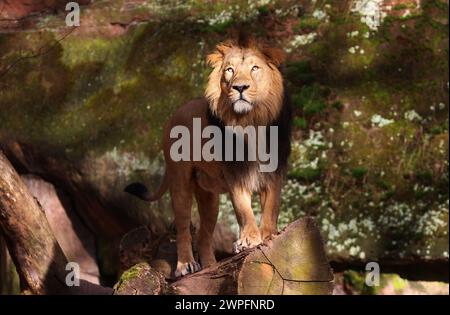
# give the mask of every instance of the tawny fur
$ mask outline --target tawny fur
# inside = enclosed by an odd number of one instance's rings
[[[177,232],[177,245],[178,263],[175,275],[179,276],[196,271],[200,268],[192,253],[190,228],[192,201],[192,194],[196,198],[200,216],[200,225],[197,247],[202,268],[216,262],[212,246],[212,236],[218,215],[219,197],[220,193],[228,193],[232,201],[240,228],[239,240],[234,244],[236,252],[258,245],[264,239],[277,232],[277,223],[282,182],[290,149],[290,109],[284,89],[282,76],[278,68],[284,59],[284,53],[280,50],[264,46],[252,41],[240,45],[230,41],[217,45],[215,51],[208,56],[207,61],[213,67],[206,89],[204,98],[191,101],[179,108],[167,124],[164,132],[163,145],[166,167],[164,183],[156,194],[144,199],[154,200],[162,195],[166,189],[170,190]],[[274,173],[259,173],[258,162],[192,161],[192,142],[191,146],[191,161],[174,162],[170,156],[170,147],[177,139],[170,139],[170,130],[177,125],[186,126],[193,133],[193,118],[201,118],[202,128],[210,125],[223,126],[278,126],[280,130],[279,135],[279,165]],[[251,199],[254,192],[259,193],[263,212],[258,229],[251,205]],[[238,113],[233,110],[233,104],[239,98],[243,98],[250,109],[247,113]],[[234,88],[235,84],[249,86],[241,94]]]

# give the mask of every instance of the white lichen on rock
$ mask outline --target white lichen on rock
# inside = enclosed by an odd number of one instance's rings
[[[414,110],[409,110],[405,112],[404,117],[406,120],[413,121],[421,121],[424,119]]]
[[[394,123],[394,120],[385,118],[378,114],[374,114],[371,118],[371,121],[373,126],[382,128],[383,127],[391,124]]]
[[[351,11],[357,13],[361,15],[361,22],[366,24],[371,30],[376,31],[382,23],[387,14],[383,10],[382,6],[384,1],[382,0],[358,0],[353,2]]]
[[[285,50],[289,53],[293,51],[295,49],[301,46],[304,46],[310,44],[314,41],[317,36],[317,33],[313,32],[311,33],[300,35],[295,35],[293,39],[289,42]]]

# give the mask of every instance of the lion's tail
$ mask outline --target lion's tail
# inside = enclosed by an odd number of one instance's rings
[[[152,202],[157,200],[161,198],[163,194],[167,191],[168,187],[168,180],[166,174],[165,174],[162,182],[158,190],[152,195],[150,193],[145,185],[139,182],[133,183],[127,186],[124,190],[124,191],[133,195],[145,201]]]

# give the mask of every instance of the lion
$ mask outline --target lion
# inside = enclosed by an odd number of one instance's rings
[[[277,222],[279,213],[281,189],[290,149],[291,109],[280,68],[285,56],[282,50],[264,45],[253,40],[237,41],[230,40],[217,45],[212,53],[207,56],[207,62],[212,68],[206,88],[204,97],[190,101],[177,109],[165,127],[163,135],[163,148],[166,167],[163,182],[155,195],[150,195],[143,184],[135,183],[127,186],[126,191],[146,201],[157,201],[168,189],[170,193],[176,229],[177,258],[176,277],[196,272],[216,262],[212,244],[212,238],[218,215],[220,194],[228,193],[232,202],[240,229],[238,240],[232,245],[235,253],[259,245],[264,240],[277,233]],[[278,130],[278,164],[275,171],[267,173],[259,172],[258,161],[205,161],[202,157],[201,161],[175,161],[171,158],[170,149],[176,140],[170,137],[171,129],[177,126],[185,126],[192,132],[194,118],[201,118],[202,127],[217,126],[223,130],[225,126],[276,126]],[[194,259],[190,227],[193,194],[197,202],[200,219],[197,245],[199,262]],[[252,195],[255,193],[259,194],[262,212],[259,229],[252,208]]]

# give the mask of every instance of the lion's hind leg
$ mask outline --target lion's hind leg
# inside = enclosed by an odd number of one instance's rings
[[[173,183],[177,183],[176,187],[172,186],[170,190],[172,201],[172,205],[174,213],[177,236],[177,267],[175,273],[175,277],[183,276],[187,274],[196,272],[201,269],[200,264],[196,262],[193,256],[192,245],[192,238],[190,229],[192,204],[192,194],[191,185],[187,179],[185,183],[183,179],[173,178]]]
[[[207,191],[196,185],[195,192],[200,218],[200,227],[197,239],[198,239],[197,245],[199,254],[200,261],[202,268],[206,267],[215,263],[216,261],[214,253],[212,241],[213,241],[213,234],[217,220],[219,208],[219,195],[216,193]]]

